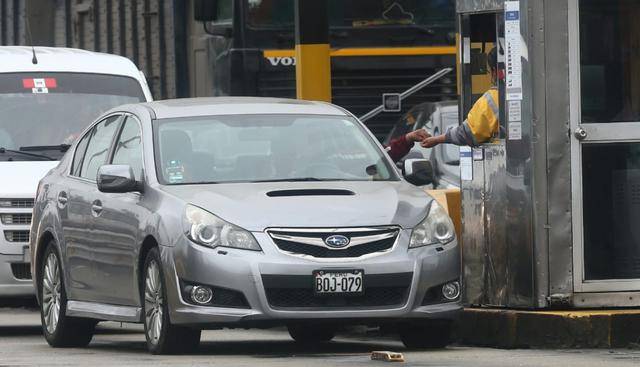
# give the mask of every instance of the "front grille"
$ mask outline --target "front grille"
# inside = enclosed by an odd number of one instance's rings
[[[361,228],[325,229],[271,229],[267,232],[277,247],[281,250],[291,255],[304,256],[309,256],[317,258],[357,258],[365,255],[385,252],[393,248],[399,233],[398,227],[383,227],[381,228]],[[341,235],[349,238],[350,242],[348,246],[343,248],[333,248],[325,244],[325,239],[335,235]]]
[[[31,280],[32,278],[31,272],[30,265],[29,263],[12,263],[11,268],[14,278],[20,280]]]
[[[0,199],[0,207],[7,208],[33,208],[34,204],[34,199]]]
[[[2,224],[7,225],[30,225],[32,216],[30,213],[23,213],[19,214],[1,214],[0,217]]]
[[[6,230],[4,231],[5,239],[9,242],[22,242],[26,243],[29,242],[30,231],[28,230]]]
[[[406,303],[413,273],[399,273],[397,274],[365,275],[364,282],[364,293],[360,295],[343,295],[337,294],[315,295],[312,285],[313,276],[272,276],[266,275],[262,276],[268,302],[272,308],[331,308],[336,309],[341,308],[345,309],[349,308],[366,307],[372,308],[379,307],[401,306]]]

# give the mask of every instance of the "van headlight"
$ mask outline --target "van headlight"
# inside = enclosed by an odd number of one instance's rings
[[[185,215],[186,219],[185,224],[185,233],[190,240],[198,244],[212,248],[221,247],[226,247],[257,251],[261,251],[260,247],[252,234],[248,231],[223,220],[205,210],[193,205],[187,205]]]
[[[409,248],[414,248],[436,244],[443,245],[452,241],[455,237],[455,229],[452,221],[446,211],[433,199],[427,217],[413,229],[410,240]]]

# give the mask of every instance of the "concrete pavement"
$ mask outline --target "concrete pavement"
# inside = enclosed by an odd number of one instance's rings
[[[407,351],[400,342],[388,337],[379,337],[363,334],[341,335],[331,343],[313,348],[306,348],[295,344],[284,330],[221,330],[204,332],[201,347],[197,354],[184,356],[153,356],[147,353],[140,326],[115,323],[101,323],[98,332],[87,349],[54,349],[49,347],[40,334],[39,316],[35,309],[0,308],[0,365],[5,366],[173,366],[213,365],[224,366],[303,366],[307,367],[346,366],[366,366],[385,365],[385,362],[371,361],[369,353],[374,350],[390,350],[404,353],[406,362],[399,365],[408,366],[476,366],[480,367],[513,366],[578,366],[583,367],[636,366],[640,364],[640,349],[554,350],[502,350],[486,348],[450,347],[445,350],[431,351]]]

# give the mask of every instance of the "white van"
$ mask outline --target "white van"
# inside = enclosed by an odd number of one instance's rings
[[[35,59],[31,47],[13,47],[0,47],[0,178],[0,278],[0,296],[25,296],[34,294],[29,265],[30,261],[28,245],[32,209],[38,182],[58,161],[80,132],[102,113],[118,105],[152,100],[151,94],[144,76],[129,59],[119,56],[66,48],[35,47]]]

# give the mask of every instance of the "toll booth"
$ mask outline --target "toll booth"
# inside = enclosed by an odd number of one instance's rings
[[[457,0],[457,12],[460,37],[461,116],[465,116],[477,98],[476,78],[488,46],[499,45],[499,66],[505,76],[499,84],[501,129],[499,138],[481,148],[461,151],[462,232],[465,300],[468,305],[531,309],[615,308],[640,306],[640,49],[640,2],[628,0]]]

